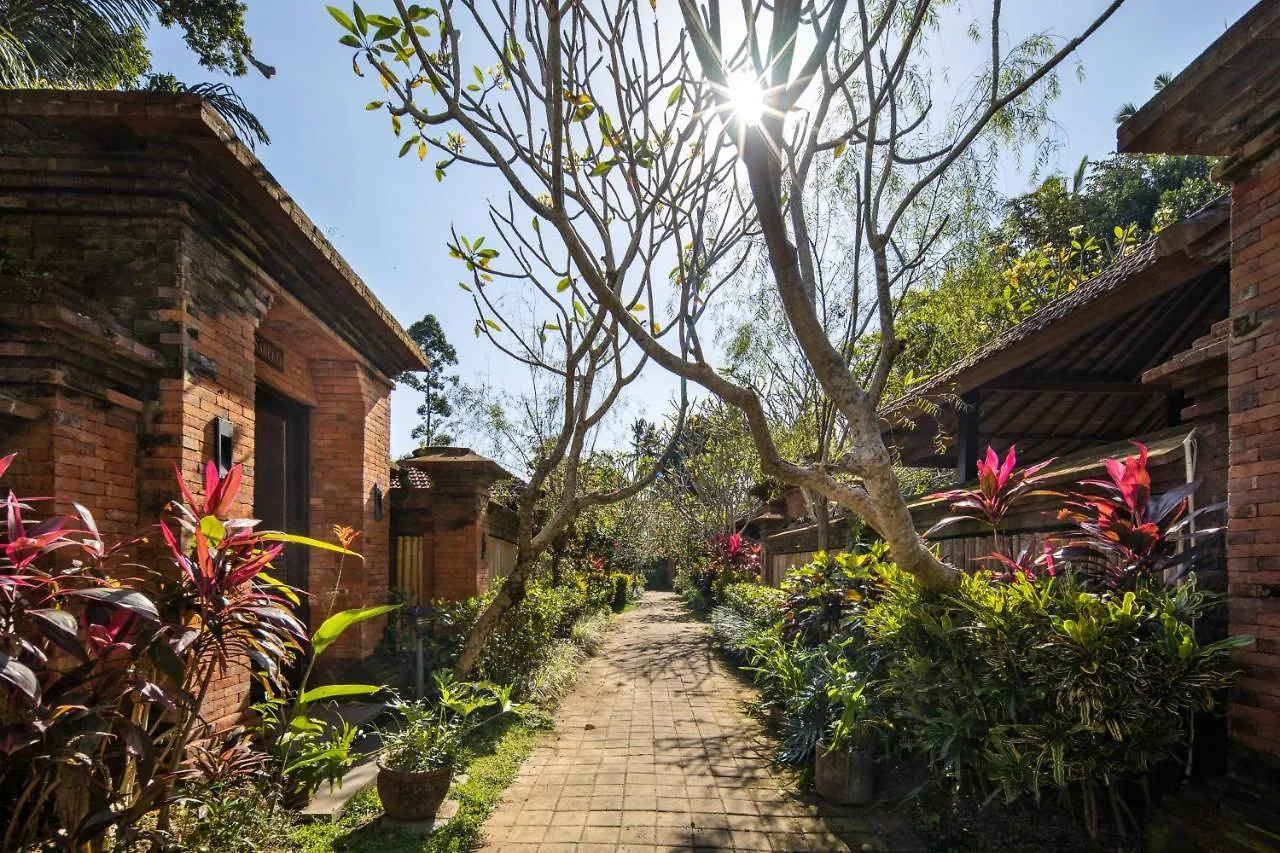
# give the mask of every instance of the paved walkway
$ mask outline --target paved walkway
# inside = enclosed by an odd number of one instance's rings
[[[826,823],[771,773],[766,746],[755,723],[741,711],[752,692],[720,662],[703,625],[689,619],[676,595],[649,592],[636,610],[621,615],[602,652],[582,666],[576,688],[562,703],[554,731],[533,752],[485,827],[487,850],[506,853],[568,851],[743,850],[758,851],[848,851],[848,847],[828,831]]]

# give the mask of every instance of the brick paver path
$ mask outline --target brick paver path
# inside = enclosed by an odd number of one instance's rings
[[[584,851],[728,850],[845,851],[849,848],[829,832],[823,821],[771,773],[765,745],[759,742],[759,728],[740,708],[751,692],[719,660],[703,625],[689,620],[675,595],[650,592],[637,609],[620,616],[602,652],[582,666],[576,688],[562,703],[554,731],[530,756],[484,829],[490,851]]]

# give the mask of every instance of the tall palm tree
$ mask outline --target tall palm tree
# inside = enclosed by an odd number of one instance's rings
[[[230,85],[218,83],[185,84],[172,75],[153,72],[146,43],[147,30],[159,15],[161,22],[182,24],[188,31],[188,42],[198,52],[203,65],[243,74],[246,60],[269,78],[275,70],[253,59],[242,25],[243,6],[233,3],[216,11],[177,12],[167,0],[0,0],[0,88],[59,88],[142,89],[150,91],[187,92],[200,95],[250,144],[270,142],[264,128]],[[196,15],[221,16],[214,22],[221,37],[195,44],[190,37]]]

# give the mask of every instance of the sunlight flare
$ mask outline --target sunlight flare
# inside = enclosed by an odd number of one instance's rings
[[[758,78],[750,72],[738,71],[730,74],[726,80],[727,98],[733,115],[747,125],[758,125],[763,119],[766,108],[766,99],[765,90]]]

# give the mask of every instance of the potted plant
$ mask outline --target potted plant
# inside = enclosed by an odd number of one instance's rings
[[[435,816],[450,787],[455,761],[468,736],[480,727],[511,710],[510,689],[489,683],[455,682],[447,675],[437,674],[435,678],[437,699],[398,704],[397,709],[403,718],[403,726],[397,731],[385,734],[378,762],[377,789],[387,818],[397,821],[414,822],[430,820]]]
[[[865,683],[856,672],[847,671],[828,687],[828,696],[841,713],[830,727],[827,741],[818,745],[815,751],[814,786],[818,794],[829,801],[849,805],[869,804],[874,798],[874,750],[871,736],[873,729]]]

